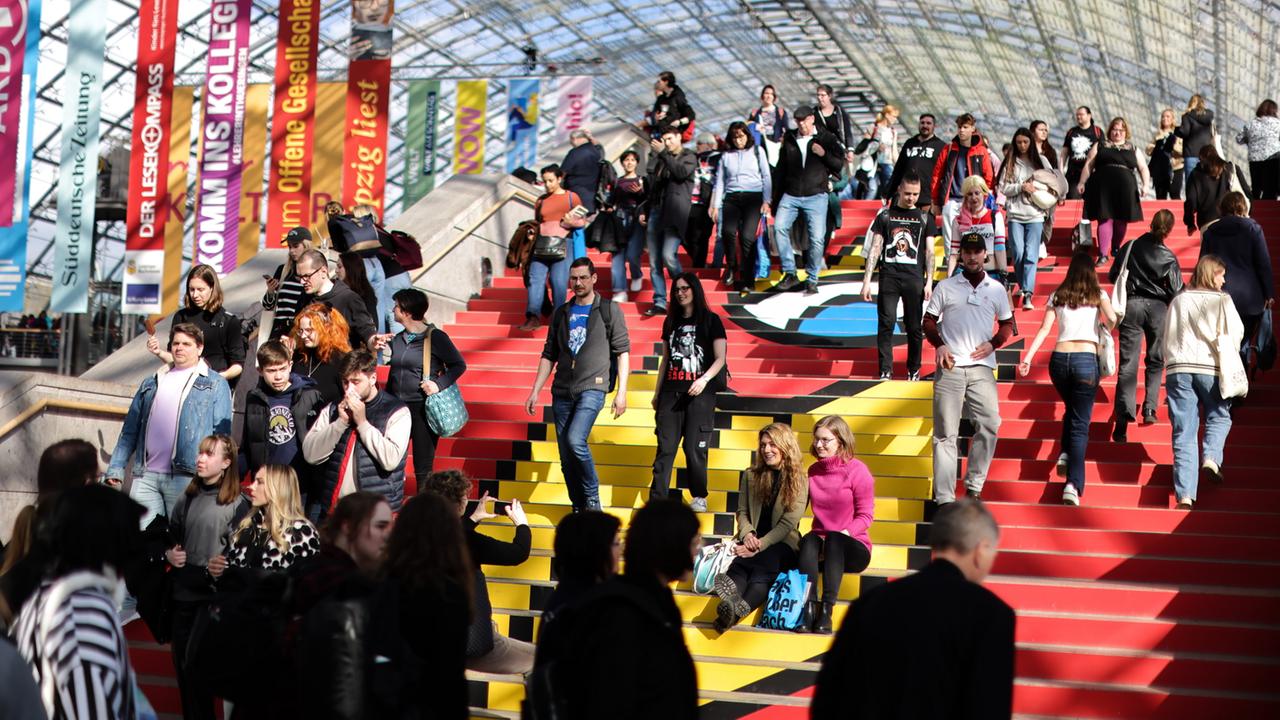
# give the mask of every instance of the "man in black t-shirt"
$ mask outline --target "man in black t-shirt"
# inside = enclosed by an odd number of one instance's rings
[[[1087,106],[1079,106],[1075,112],[1077,124],[1066,133],[1061,154],[1061,165],[1066,168],[1065,174],[1068,184],[1068,199],[1078,199],[1083,196],[1076,189],[1089,153],[1095,144],[1103,138],[1103,130],[1093,123],[1091,111]]]
[[[878,320],[877,338],[880,380],[892,379],[892,342],[899,299],[903,304],[903,318],[908,340],[908,381],[919,381],[923,338],[922,321],[924,304],[932,294],[934,261],[933,248],[938,233],[933,215],[915,207],[921,191],[921,178],[913,172],[908,172],[899,183],[894,204],[884,208],[878,213],[870,228],[869,250],[862,291],[863,301],[870,302],[872,294],[871,283],[877,263],[881,268],[877,298]]]
[[[934,134],[936,118],[927,112],[919,117],[918,134],[908,139],[901,149],[887,188],[886,197],[893,198],[896,194],[898,186],[906,175],[913,172],[920,178],[932,178],[938,157],[947,143]],[[921,209],[931,204],[931,198],[925,193],[921,192],[917,204]]]

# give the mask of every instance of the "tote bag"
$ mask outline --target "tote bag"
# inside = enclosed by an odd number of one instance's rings
[[[1126,311],[1127,299],[1127,281],[1129,277],[1128,264],[1133,252],[1132,241],[1122,263],[1113,288],[1112,306],[1117,318],[1117,326],[1122,319]]]
[[[763,628],[793,630],[802,629],[805,602],[808,598],[809,590],[808,576],[798,570],[793,569],[779,574],[771,587],[766,604],[757,626]]]
[[[714,580],[716,576],[727,571],[734,558],[733,550],[734,544],[733,540],[726,539],[718,543],[703,547],[695,560],[694,568],[693,591],[702,594],[712,594],[714,587]]]
[[[1115,340],[1110,330],[1099,324],[1097,352],[1100,376],[1109,378],[1117,373],[1117,360]]]
[[[1213,342],[1213,348],[1217,360],[1220,397],[1226,399],[1245,396],[1248,391],[1248,376],[1240,352],[1240,348],[1232,339],[1228,332],[1227,312],[1233,311],[1227,301],[1227,297],[1224,293],[1219,314],[1217,334]]]
[[[448,387],[432,395],[427,396],[425,400],[425,413],[429,429],[439,437],[449,437],[459,432],[469,419],[469,415],[459,387],[456,382]],[[430,342],[434,327],[430,327],[423,345],[423,369],[424,377],[430,374]]]

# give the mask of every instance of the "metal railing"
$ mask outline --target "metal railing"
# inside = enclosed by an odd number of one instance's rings
[[[4,328],[0,328],[0,359],[35,359],[56,361],[59,354],[62,333],[60,329]]]

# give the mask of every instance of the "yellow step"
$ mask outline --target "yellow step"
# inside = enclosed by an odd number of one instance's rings
[[[930,454],[915,456],[893,456],[869,454],[858,454],[873,475],[926,478],[932,476],[932,459]],[[594,462],[598,465],[622,465],[640,468],[651,467],[655,446],[639,446],[601,445],[593,444],[591,448]],[[560,464],[559,449],[555,442],[534,441],[530,443],[530,462]],[[726,458],[713,448],[709,453],[708,464],[712,471],[723,469],[736,473],[750,465],[749,451],[738,451],[743,462],[728,463]],[[814,461],[806,452],[803,461],[806,467]],[[920,441],[928,444],[927,438]]]

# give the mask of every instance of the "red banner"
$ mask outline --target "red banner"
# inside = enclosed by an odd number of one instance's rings
[[[282,0],[279,11],[280,22],[276,53],[274,107],[271,122],[271,156],[268,192],[267,247],[273,247],[282,242],[285,234],[295,226],[309,226],[316,99],[318,94],[316,74],[320,10],[320,0]]]
[[[380,219],[384,219],[384,194],[387,172],[386,153],[388,130],[391,70],[389,58],[369,60],[354,60],[350,63],[346,102],[346,124],[344,136],[342,197],[344,206],[349,209],[356,205],[369,205],[375,208]]]
[[[174,91],[174,65],[179,0],[142,0],[139,8],[140,24],[133,119],[127,214],[126,259],[128,264],[124,284],[124,311],[158,313],[161,305],[160,280],[163,273],[164,230],[170,207],[168,183],[172,104]]]

